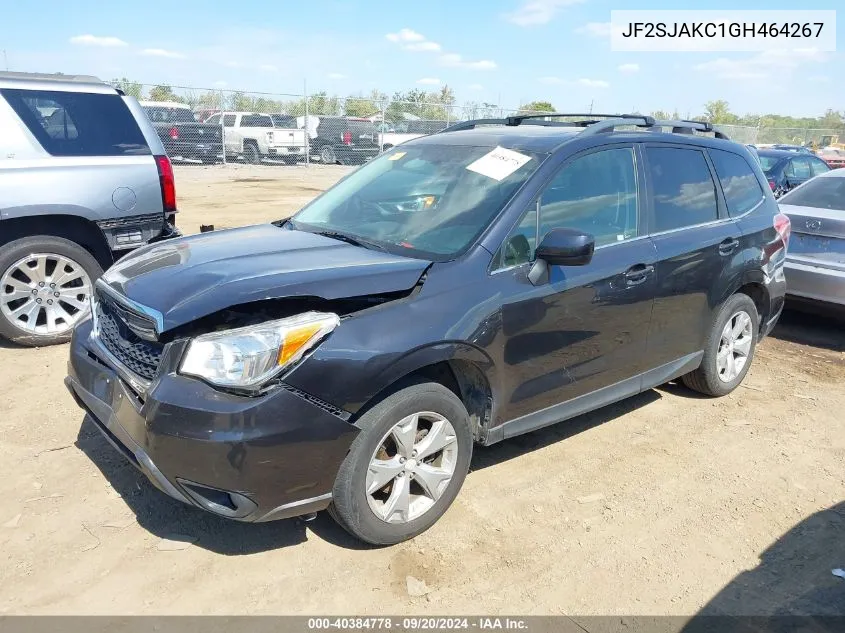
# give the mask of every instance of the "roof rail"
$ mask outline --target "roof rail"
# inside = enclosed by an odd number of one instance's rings
[[[655,120],[652,116],[635,114],[557,113],[539,113],[535,114],[514,115],[503,118],[492,118],[471,120],[457,123],[444,129],[440,133],[471,129],[484,125],[518,126],[524,123],[538,125],[574,127],[585,128],[578,134],[586,136],[613,131],[620,126],[633,126],[649,128],[653,131],[661,131],[655,128],[672,128],[672,133],[689,134],[696,132],[713,133],[716,138],[729,140],[727,135],[714,129],[711,123],[703,121],[687,120]],[[530,121],[534,119],[559,118],[561,117],[575,118],[580,117],[589,117],[578,121]]]
[[[612,132],[618,126],[628,126],[632,125],[649,128],[655,125],[655,121],[653,117],[644,115],[621,115],[616,117],[594,122],[586,127],[586,129],[579,135],[588,136],[606,132]]]
[[[51,81],[73,83],[98,84],[106,84],[102,80],[95,76],[77,75],[66,75],[58,73],[48,74],[50,73],[35,73],[11,71],[0,72],[0,80],[26,80]]]
[[[661,120],[655,122],[655,126],[662,127],[671,127],[673,133],[686,134],[692,134],[696,131],[708,133],[713,133],[715,137],[720,139],[729,140],[727,135],[715,129],[710,122],[693,120]]]

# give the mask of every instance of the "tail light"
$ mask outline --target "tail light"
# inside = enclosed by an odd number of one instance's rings
[[[176,198],[174,174],[170,160],[167,156],[155,156],[160,182],[163,206],[165,213],[177,211],[176,204]]]
[[[788,216],[779,212],[773,219],[773,225],[779,236],[785,248],[787,247],[791,233],[791,222]]]
[[[177,140],[179,139],[179,135],[178,130],[176,127],[172,127],[169,131],[169,135],[172,140]]]
[[[343,133],[342,139],[344,144],[347,145],[351,145],[352,143],[352,137],[351,132],[348,130]]]
[[[774,192],[776,190],[777,186],[774,180],[770,179],[769,178],[768,183],[769,185],[771,190]]]

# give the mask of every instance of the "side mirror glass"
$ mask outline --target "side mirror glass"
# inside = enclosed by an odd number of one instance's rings
[[[536,258],[544,260],[548,265],[573,266],[582,266],[588,264],[591,260],[594,252],[595,240],[593,236],[579,230],[562,228],[550,230],[545,236],[536,250]]]

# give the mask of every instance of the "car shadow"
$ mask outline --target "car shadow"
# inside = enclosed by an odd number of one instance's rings
[[[377,548],[358,541],[334,522],[326,512],[320,512],[312,522],[295,519],[256,524],[241,523],[218,517],[175,500],[158,490],[121,454],[111,446],[86,415],[80,428],[76,444],[99,469],[110,484],[134,513],[139,524],[160,539],[178,535],[196,539],[195,545],[222,555],[246,555],[292,546],[307,541],[309,532],[338,547],[360,550]],[[694,398],[701,395],[675,383],[670,383],[572,419],[486,447],[475,447],[470,471],[478,471],[525,455],[631,413],[660,399],[662,392]]]
[[[225,519],[176,501],[157,489],[120,453],[110,444],[86,415],[79,430],[75,445],[95,464],[112,487],[135,515],[139,525],[157,537],[178,540],[195,539],[194,545],[222,555],[233,556],[253,554],[297,545],[307,541],[309,531],[328,542],[347,549],[366,549],[370,547],[354,539],[324,512],[318,514],[315,520],[307,523],[300,519],[294,519],[252,524]]]
[[[761,553],[759,565],[739,574],[707,603],[690,622],[684,633],[707,630],[708,616],[845,616],[845,579],[832,575],[832,570],[845,568],[845,502],[841,502],[802,520]],[[802,620],[782,629],[812,631],[836,630],[833,628],[813,628],[810,621]],[[756,624],[752,622],[736,621],[734,626],[721,628],[730,631],[780,630],[763,626],[743,628],[743,624]],[[788,620],[780,623],[787,626]]]
[[[845,322],[835,316],[813,311],[803,306],[800,310],[789,307],[783,312],[771,334],[773,338],[799,344],[822,348],[839,352],[845,351]]]
[[[475,447],[470,471],[476,471],[505,462],[551,445],[630,413],[660,399],[660,392],[652,389],[632,397],[583,415],[522,435],[508,439],[488,447]],[[694,393],[686,389],[684,395]]]

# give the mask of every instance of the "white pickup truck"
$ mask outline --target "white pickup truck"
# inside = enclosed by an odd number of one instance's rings
[[[297,129],[295,117],[247,112],[222,112],[212,116],[205,122],[223,126],[225,152],[228,159],[242,158],[248,163],[257,164],[265,160],[279,160],[290,164],[305,160],[306,139],[304,130]]]

